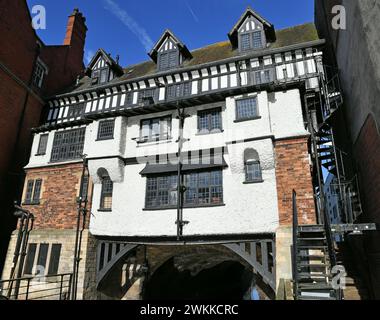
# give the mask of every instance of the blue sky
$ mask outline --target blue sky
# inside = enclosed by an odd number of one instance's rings
[[[217,42],[227,40],[227,34],[248,5],[274,24],[277,29],[313,21],[314,17],[314,0],[163,0],[159,1],[149,0],[66,0],[62,1],[48,0],[27,0],[30,9],[35,5],[44,5],[47,13],[47,30],[38,30],[38,34],[46,44],[62,44],[68,16],[76,6],[83,12],[87,19],[88,32],[86,43],[85,64],[91,59],[91,55],[99,48],[103,48],[114,56],[120,54],[120,61],[123,66],[139,63],[148,59],[147,53],[158,39],[166,28],[171,29],[191,50]]]

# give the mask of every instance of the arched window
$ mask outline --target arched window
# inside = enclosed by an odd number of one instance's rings
[[[109,176],[107,171],[104,169],[98,169],[98,174],[101,180],[101,184],[102,188],[101,189],[100,210],[109,211],[113,210],[112,209],[112,201],[113,187],[113,183]]]
[[[262,172],[260,163],[260,159],[257,151],[253,149],[246,149],[244,153],[245,175],[245,182],[248,183],[257,182],[261,182],[263,181],[262,176]]]

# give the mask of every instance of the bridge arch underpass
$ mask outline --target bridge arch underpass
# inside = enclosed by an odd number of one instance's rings
[[[275,293],[272,287],[274,282],[274,260],[270,261],[271,273],[264,274],[259,265],[251,262],[248,253],[249,249],[257,254],[257,243],[244,244],[192,245],[125,245],[113,259],[102,266],[103,270],[98,270],[98,292],[102,298],[120,300],[161,299],[173,299],[177,300],[192,299],[233,299],[238,300],[251,299],[252,291],[262,299],[274,299]],[[268,247],[270,242],[260,241],[261,249]],[[108,252],[104,252],[100,257],[111,256]],[[261,260],[267,260],[262,257],[263,252],[259,252]],[[102,248],[106,248],[110,243],[105,243]],[[114,251],[113,247],[109,245],[108,250]]]

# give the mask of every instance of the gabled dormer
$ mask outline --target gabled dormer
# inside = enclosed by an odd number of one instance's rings
[[[177,68],[182,65],[185,60],[193,58],[189,50],[170,30],[166,30],[149,54],[152,59],[157,65],[158,71],[163,71]]]
[[[248,7],[228,35],[234,49],[238,48],[241,53],[245,53],[250,51],[263,49],[267,47],[269,43],[272,43],[276,41],[276,36],[274,26],[265,19],[258,14],[249,7]]]
[[[119,76],[123,74],[123,70],[115,60],[108,54],[102,49],[99,49],[94,56],[90,62],[86,70],[86,74],[92,79],[92,85],[104,84]]]

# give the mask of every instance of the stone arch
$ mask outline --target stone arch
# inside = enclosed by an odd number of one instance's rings
[[[244,244],[230,244],[222,245],[188,245],[184,246],[176,245],[154,246],[146,246],[146,253],[148,273],[143,272],[145,246],[128,245],[116,255],[109,262],[103,270],[98,271],[98,288],[101,292],[105,290],[110,297],[114,291],[113,299],[122,299],[127,296],[130,298],[141,299],[142,292],[145,284],[146,274],[148,278],[155,274],[161,267],[171,259],[174,259],[174,264],[178,270],[188,270],[192,274],[196,275],[205,270],[211,269],[225,262],[238,262],[253,274],[260,289],[270,298],[274,297],[274,290],[272,285],[275,281],[271,275],[265,272],[263,267],[251,256],[247,252]],[[117,281],[128,278],[127,285],[117,285]],[[137,253],[133,256],[129,255],[134,251]],[[133,290],[133,295],[128,291]],[[137,293],[139,289],[141,292]]]

